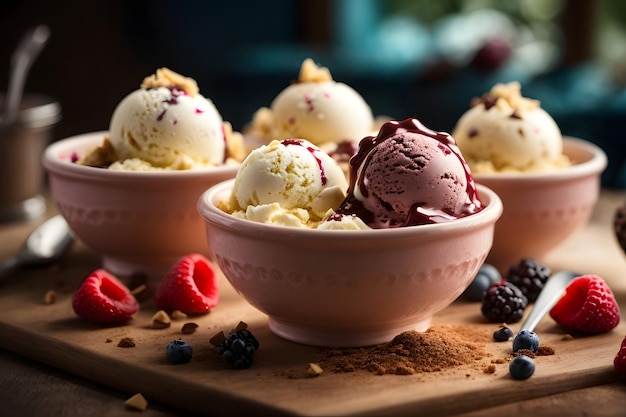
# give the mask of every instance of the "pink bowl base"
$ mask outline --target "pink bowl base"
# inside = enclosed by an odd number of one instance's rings
[[[329,326],[324,327],[310,326],[279,319],[269,316],[269,327],[272,332],[281,337],[291,341],[308,345],[320,345],[320,341],[328,341],[332,343],[332,346],[351,347],[360,347],[388,342],[397,335],[405,331],[415,330],[416,331],[426,331],[432,322],[432,316],[406,324],[401,322],[394,325],[388,323],[381,327],[363,328],[359,329],[358,333],[346,333],[346,328],[339,328],[333,329]]]

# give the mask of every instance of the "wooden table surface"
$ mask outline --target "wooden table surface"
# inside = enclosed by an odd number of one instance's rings
[[[0,350],[0,416],[104,416],[137,415],[136,411],[125,409],[124,404],[128,394],[72,375],[6,350]],[[570,269],[596,273],[607,281],[615,293],[622,310],[626,312],[626,257],[621,251],[612,235],[611,223],[615,208],[626,199],[626,191],[603,190],[601,198],[588,227],[575,234],[550,255],[546,261],[554,269]],[[464,417],[519,415],[546,416],[560,415],[577,416],[626,416],[626,378],[590,387],[528,400],[515,402],[460,414]],[[0,259],[16,252],[26,237],[43,219],[36,221],[0,225]],[[141,414],[147,416],[172,416],[191,415],[151,401],[148,408]],[[46,216],[54,215],[54,208],[50,207]],[[19,279],[19,272],[14,275],[14,279]]]

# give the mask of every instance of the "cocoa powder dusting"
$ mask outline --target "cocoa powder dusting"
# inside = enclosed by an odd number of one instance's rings
[[[365,370],[380,375],[388,374],[405,375],[428,372],[435,372],[464,365],[473,365],[477,368],[482,365],[477,362],[490,354],[486,350],[485,343],[479,342],[486,340],[486,335],[475,329],[473,333],[466,328],[444,325],[432,325],[426,332],[408,331],[401,333],[389,342],[373,346],[361,348],[323,348],[316,360],[324,369],[333,372],[353,372],[359,370]]]

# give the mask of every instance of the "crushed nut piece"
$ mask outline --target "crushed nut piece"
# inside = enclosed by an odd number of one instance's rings
[[[134,341],[133,339],[129,337],[121,338],[117,345],[117,347],[127,348],[134,347],[136,346]]]
[[[188,317],[187,314],[186,314],[179,310],[175,310],[171,312],[170,318],[174,320],[179,320],[184,319]]]
[[[328,68],[319,66],[317,66],[311,58],[306,58],[303,62],[300,70],[298,82],[302,83],[305,82],[315,82],[319,83],[321,82],[332,81],[332,77]]]
[[[309,368],[308,366],[307,372],[309,376],[316,377],[322,374],[323,372],[323,370],[318,364],[314,363],[309,363]]]
[[[191,97],[195,97],[199,92],[199,88],[196,81],[191,78],[183,76],[165,67],[156,70],[156,73],[145,78],[141,84],[141,88],[145,89],[163,87],[170,87],[174,86],[181,89]]]
[[[561,339],[561,340],[566,341],[574,340],[574,337],[570,334],[565,334]]]
[[[146,399],[144,398],[142,394],[138,393],[137,393],[125,401],[125,406],[136,410],[143,411],[147,408],[148,403]]]
[[[159,310],[153,315],[152,320],[152,327],[156,329],[161,329],[170,327],[171,323],[171,320],[167,313],[163,310]]]
[[[56,301],[56,293],[54,290],[50,290],[48,291],[47,291],[44,297],[44,300],[45,304],[54,304]]]
[[[196,323],[188,322],[183,325],[181,331],[184,334],[189,334],[194,333],[198,326]]]

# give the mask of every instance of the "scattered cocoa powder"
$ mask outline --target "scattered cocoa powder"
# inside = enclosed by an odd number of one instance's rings
[[[129,337],[125,337],[125,338],[120,339],[117,345],[117,347],[118,347],[126,348],[135,347],[135,343],[133,339]]]
[[[523,355],[527,356],[531,358],[535,358],[537,356],[546,356],[555,355],[555,350],[553,346],[547,345],[540,345],[535,353],[530,350],[526,349],[520,349],[516,352],[512,352],[512,357]]]
[[[488,338],[485,332],[475,328],[470,329],[466,326],[432,325],[426,332],[408,331],[401,333],[389,342],[373,346],[361,348],[323,348],[316,359],[322,368],[331,372],[353,372],[359,370],[365,370],[380,375],[388,374],[405,375],[427,372],[435,372],[463,365],[473,365],[477,369],[485,369],[478,362],[489,355],[484,342]]]

